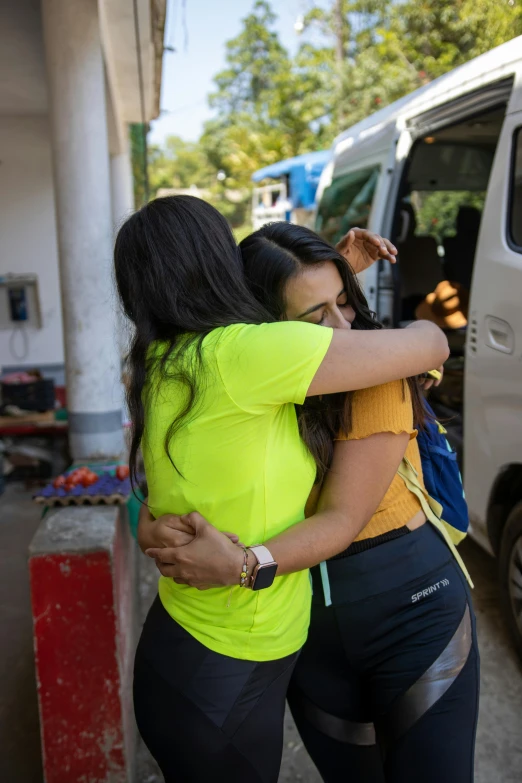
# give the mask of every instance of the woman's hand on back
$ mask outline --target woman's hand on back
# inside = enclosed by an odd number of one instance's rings
[[[378,234],[365,229],[353,228],[343,237],[336,246],[336,250],[348,261],[355,273],[360,273],[366,269],[379,259],[384,259],[394,263],[396,262],[397,249],[389,240],[385,239]]]
[[[420,375],[419,383],[424,391],[428,391],[432,386],[437,387],[442,383],[444,372],[444,365],[441,365],[436,369],[436,373],[438,373],[438,377],[434,375],[435,376],[431,376],[427,372],[424,377]]]

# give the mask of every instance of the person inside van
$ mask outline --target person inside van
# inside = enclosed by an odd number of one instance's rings
[[[312,618],[308,637],[290,681],[289,700],[301,736],[324,781],[334,783],[345,777],[353,783],[471,783],[473,772],[473,757],[478,701],[478,656],[474,617],[464,567],[453,547],[428,523],[422,502],[397,472],[404,459],[422,482],[422,469],[416,438],[418,428],[423,426],[423,407],[417,379],[413,378],[308,402],[298,410],[301,436],[316,460],[318,480],[307,504],[308,518],[282,534],[293,564],[278,569],[278,574],[312,565]],[[350,270],[331,246],[306,228],[277,222],[264,227],[241,242],[241,254],[249,287],[275,320],[305,322],[342,331],[379,329]],[[162,543],[148,552],[155,557],[162,575],[187,589],[227,586],[236,594],[222,546],[225,537],[196,512],[183,517],[167,516],[154,520],[144,507],[141,520],[142,546],[155,537]],[[333,518],[348,535],[348,546],[327,526]],[[322,544],[307,535],[314,523],[322,533]],[[331,546],[331,556],[320,565],[322,545]],[[246,579],[260,564],[245,560]],[[173,710],[165,691],[161,693],[166,710]],[[293,536],[303,533],[299,545]],[[233,608],[228,621],[234,623]]]

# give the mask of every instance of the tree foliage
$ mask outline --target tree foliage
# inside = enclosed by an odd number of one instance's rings
[[[147,163],[146,144],[146,133],[148,129],[142,124],[138,123],[130,125],[129,131],[131,155],[131,162],[133,178],[135,208],[138,209],[146,202],[150,194],[148,184],[148,180],[146,168]]]
[[[201,141],[203,147],[215,165],[225,172],[234,188],[248,188],[251,174],[261,166],[317,148],[321,131],[313,125],[319,111],[316,95],[321,77],[310,67],[302,67],[298,60],[293,61],[280,42],[274,28],[276,18],[267,0],[256,0],[251,13],[243,20],[243,28],[239,35],[226,44],[227,67],[215,77],[216,91],[209,96],[210,106],[216,111],[216,118],[206,125]]]
[[[150,185],[152,192],[156,192],[161,188],[189,188],[194,185],[203,188],[209,188],[213,184],[214,174],[212,167],[201,145],[197,142],[188,142],[177,136],[169,136],[163,146],[154,146],[149,149]]]
[[[200,140],[193,145],[173,136],[162,148],[151,150],[151,193],[159,187],[187,187],[193,184],[210,189],[214,203],[234,222],[242,220],[248,207],[251,175],[258,168],[301,153],[327,148],[339,132],[397,99],[472,58],[522,33],[522,4],[517,0],[422,0],[317,0],[304,18],[300,46],[292,58],[282,45],[275,29],[276,16],[268,0],[255,0],[251,12],[243,19],[240,33],[226,44],[226,66],[214,78],[215,88],[208,100],[215,116],[206,125]]]
[[[396,44],[400,46],[406,60],[425,78],[431,80],[506,41],[519,34],[522,28],[522,5],[515,0],[454,0],[450,3],[439,0],[406,0],[397,4],[391,25],[391,34]]]
[[[444,237],[454,236],[456,232],[456,223],[458,211],[461,206],[472,206],[482,213],[486,194],[482,191],[437,191],[429,193],[417,193],[415,206],[416,210],[417,230],[420,235],[431,235],[437,239],[438,244],[442,244]]]

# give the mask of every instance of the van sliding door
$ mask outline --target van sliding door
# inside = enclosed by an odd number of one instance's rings
[[[487,511],[491,490],[497,477],[506,466],[522,463],[522,152],[522,110],[505,117],[493,164],[480,230],[473,275],[466,347],[464,441],[465,488],[475,535],[485,543]]]

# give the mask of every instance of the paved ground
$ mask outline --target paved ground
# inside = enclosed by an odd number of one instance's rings
[[[7,783],[42,783],[36,692],[33,664],[32,632],[27,571],[27,548],[39,521],[39,510],[29,501],[29,494],[21,487],[9,486],[0,501],[0,781]],[[460,548],[476,584],[474,596],[482,660],[482,694],[477,746],[476,783],[519,783],[522,779],[522,671],[510,646],[498,609],[498,594],[494,561],[471,542],[467,542]],[[320,783],[320,779],[307,756],[289,718],[286,729],[284,757],[280,783]],[[145,749],[141,747],[138,783],[160,783],[161,779]],[[145,604],[154,589],[154,578],[145,567],[142,589]]]
[[[29,499],[29,494],[20,487],[10,484],[0,500],[0,780],[9,783],[42,783],[42,774],[37,700],[32,637],[32,625],[27,567],[27,550],[38,524],[41,512]]]

